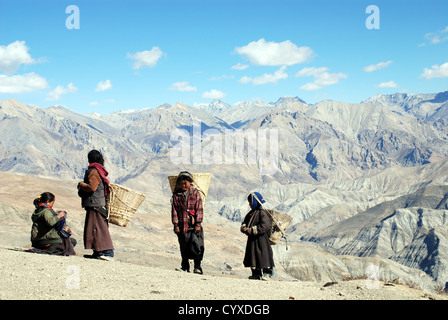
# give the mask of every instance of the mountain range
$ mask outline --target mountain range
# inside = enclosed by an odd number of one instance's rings
[[[248,211],[246,196],[250,191],[259,190],[267,200],[266,207],[289,214],[294,219],[287,231],[288,242],[312,244],[337,256],[377,257],[423,271],[442,287],[448,280],[446,249],[448,232],[446,225],[448,190],[448,91],[431,94],[405,94],[379,95],[357,104],[326,100],[312,105],[296,97],[282,97],[275,102],[244,102],[231,106],[219,100],[195,107],[179,102],[173,105],[165,104],[155,108],[114,112],[104,115],[94,114],[79,114],[62,106],[54,106],[45,109],[11,100],[0,101],[0,171],[71,180],[81,179],[87,166],[87,152],[96,147],[104,153],[111,181],[145,193],[148,197],[141,210],[169,213],[170,188],[166,177],[184,170],[192,172],[209,172],[213,175],[207,199],[207,211],[210,218],[218,215],[237,223]],[[278,131],[276,171],[271,174],[262,174],[260,156],[253,162],[249,161],[254,141],[248,138],[243,146],[244,161],[201,163],[186,162],[177,164],[172,161],[172,153],[179,141],[173,138],[174,132],[185,132],[188,144],[199,122],[200,146],[203,150],[223,143],[230,132],[234,135],[273,130]],[[291,272],[299,274],[298,266]],[[223,154],[214,154],[219,160]]]

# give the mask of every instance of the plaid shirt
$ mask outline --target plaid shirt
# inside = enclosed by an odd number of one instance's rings
[[[192,186],[190,186],[187,204],[185,194],[181,191],[175,192],[172,197],[172,213],[171,211],[172,218],[172,222],[174,226],[179,226],[183,234],[186,234],[189,226],[188,223],[189,218],[188,215],[190,214],[194,215],[195,225],[201,225],[203,218],[203,204],[201,196],[198,190],[197,190]]]

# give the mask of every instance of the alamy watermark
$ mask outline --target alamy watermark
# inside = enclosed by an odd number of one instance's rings
[[[367,277],[366,282],[366,287],[369,289],[380,289],[380,280],[379,282],[380,275],[380,271],[379,267],[373,264],[370,264],[366,269],[366,273]]]
[[[66,14],[70,14],[66,19],[66,28],[69,29],[80,29],[80,11],[78,6],[74,5],[70,5],[66,7]]]
[[[272,175],[276,173],[278,169],[278,159],[279,155],[278,144],[279,134],[277,129],[253,129],[239,130],[227,129],[222,132],[214,128],[210,128],[202,131],[202,123],[198,121],[194,121],[190,130],[177,128],[171,132],[170,141],[176,143],[170,151],[170,159],[172,163],[188,165],[195,164],[200,164],[204,165],[217,164],[229,165],[234,164],[241,165],[245,164],[258,166],[261,175]]]
[[[374,29],[380,29],[380,8],[376,5],[370,5],[366,7],[365,13],[370,15],[366,18],[365,24],[366,28],[371,30]],[[70,14],[66,19],[66,29],[80,29],[80,11],[78,5],[69,5],[66,8],[65,14]]]
[[[370,30],[375,29],[380,29],[380,10],[378,6],[374,5],[369,5],[366,9],[366,14],[370,14],[367,18],[365,22],[365,24],[366,28]]]
[[[80,268],[76,265],[68,265],[66,268],[66,272],[68,275],[66,279],[66,288],[69,289],[76,289],[76,290],[80,289]]]

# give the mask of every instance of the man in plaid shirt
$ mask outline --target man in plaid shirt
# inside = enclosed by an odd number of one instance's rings
[[[182,262],[180,271],[184,271],[189,272],[190,268],[189,259],[194,259],[194,273],[202,274],[201,262],[204,254],[204,240],[203,229],[201,225],[203,218],[203,205],[202,198],[198,190],[192,185],[193,179],[190,173],[186,172],[181,172],[178,177],[176,185],[172,198],[172,222],[174,226],[174,232],[177,234],[182,258]]]

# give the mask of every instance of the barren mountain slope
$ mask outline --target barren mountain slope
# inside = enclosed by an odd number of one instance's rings
[[[334,256],[310,244],[301,243],[274,245],[274,257],[276,262],[275,275],[273,288],[285,289],[265,298],[283,299],[288,287],[295,288],[290,295],[304,299],[303,288],[296,280],[305,281],[305,287],[321,287],[323,283],[355,278],[367,279],[373,275],[376,282],[393,281],[434,292],[439,289],[430,277],[418,270],[405,267],[389,260]],[[33,210],[31,201],[43,191],[53,192],[56,196],[55,209],[63,209],[68,211],[68,223],[73,231],[73,237],[79,241],[75,248],[78,256],[91,253],[83,249],[82,237],[84,218],[84,213],[79,204],[79,199],[76,193],[76,180],[60,180],[12,174],[0,173],[3,183],[0,188],[0,247],[23,250],[29,247],[29,239],[31,224],[30,217]],[[115,261],[141,266],[146,274],[164,274],[168,277],[179,277],[169,273],[180,265],[180,255],[176,238],[169,218],[169,203],[160,204],[159,213],[152,213],[150,204],[144,204],[126,228],[110,225],[111,234],[115,245]],[[230,222],[211,210],[206,209],[206,218],[204,223],[206,251],[203,266],[206,275],[228,278],[246,279],[250,271],[242,266],[246,237],[239,232],[239,223]],[[21,266],[18,261],[25,263],[27,272],[31,273],[38,255],[28,254],[24,256],[11,256],[7,265],[15,282],[11,284],[19,284]],[[379,291],[369,293],[360,291],[343,294],[350,299],[390,299],[388,295],[381,296]],[[217,293],[209,287],[211,298],[240,299],[251,298],[238,291]],[[103,288],[101,292],[82,293],[95,298],[114,298],[113,293]],[[126,281],[114,278],[121,287],[124,294],[123,298],[137,298],[129,292]],[[25,289],[33,299],[42,292],[31,286]],[[90,262],[82,259],[74,263],[82,268],[90,268]],[[169,298],[178,297],[171,294],[159,296],[146,295],[147,298]],[[10,290],[3,294],[4,298],[18,297]],[[123,279],[127,265],[120,265],[125,269],[115,274]],[[154,285],[153,291],[165,292],[160,286]],[[378,274],[371,274],[370,268],[378,267]],[[52,260],[60,267],[63,260]],[[75,298],[80,297],[76,292],[68,297]],[[310,299],[321,299],[321,295],[316,295]],[[143,285],[138,281],[132,285]],[[344,284],[338,289],[345,290]],[[352,286],[348,285],[347,290],[352,290]],[[62,257],[53,257],[57,259],[66,259]],[[30,262],[23,261],[29,257]],[[181,298],[189,299],[181,294]],[[128,267],[133,270],[138,267]],[[91,281],[90,277],[84,281]]]

